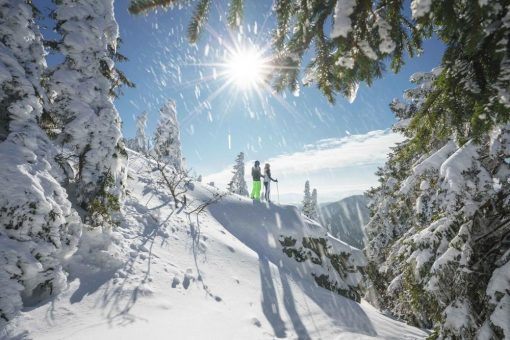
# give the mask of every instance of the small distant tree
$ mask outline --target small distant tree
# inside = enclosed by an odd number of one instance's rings
[[[147,138],[145,132],[146,125],[147,121],[147,113],[145,110],[143,113],[137,116],[136,121],[136,125],[137,129],[136,133],[135,142],[136,151],[143,153],[145,153],[148,151]]]
[[[310,185],[308,179],[305,183],[304,196],[302,203],[302,213],[306,216],[310,218],[312,210],[312,197],[310,191]]]
[[[319,216],[319,210],[317,196],[317,189],[314,188],[312,192],[311,199],[311,209],[309,218],[310,218],[317,221]]]
[[[178,123],[176,115],[176,105],[173,100],[169,100],[160,110],[160,116],[158,126],[157,126],[154,138],[153,154],[160,162],[171,165],[177,170],[179,171],[183,169],[181,150],[180,135]]]
[[[233,168],[233,176],[231,180],[228,185],[228,190],[233,193],[244,196],[248,196],[249,195],[245,178],[245,172],[244,153],[240,152],[236,159],[236,163]]]

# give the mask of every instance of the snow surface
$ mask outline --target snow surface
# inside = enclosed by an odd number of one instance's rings
[[[131,152],[127,197],[123,210],[123,223],[108,234],[95,231],[85,233],[78,254],[70,259],[67,267],[70,273],[68,289],[52,300],[32,308],[26,308],[0,335],[8,339],[162,339],[271,339],[275,338],[302,339],[419,339],[427,336],[426,332],[387,317],[365,302],[360,304],[319,287],[305,274],[310,270],[281,253],[277,237],[282,230],[295,236],[325,233],[321,226],[302,217],[295,207],[268,205],[235,195],[230,195],[213,204],[201,216],[187,216],[182,208],[175,209],[168,192],[157,184],[157,174],[142,156]],[[217,189],[193,181],[187,194],[189,205],[199,204],[212,198]],[[361,251],[329,236],[335,250],[353,253],[352,260],[361,266],[365,260]]]

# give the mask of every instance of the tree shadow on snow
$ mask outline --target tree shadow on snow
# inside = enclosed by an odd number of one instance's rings
[[[153,247],[157,237],[160,233],[161,229],[170,218],[173,212],[167,217],[165,221],[160,222],[155,218],[149,215],[151,220],[143,223],[144,227],[141,234],[138,238],[141,242],[136,245],[129,258],[122,269],[123,277],[120,282],[114,283],[110,282],[104,291],[102,298],[99,304],[107,311],[106,315],[109,325],[124,325],[132,323],[139,319],[144,319],[131,314],[130,312],[137,302],[140,296],[149,295],[152,293],[146,286],[150,280],[151,269],[151,265],[153,258]],[[147,266],[143,276],[139,277],[130,275],[137,272],[134,267],[138,258],[146,262]]]
[[[73,275],[70,274],[69,281],[73,281],[75,279],[79,279],[80,284],[77,290],[71,295],[70,300],[71,304],[80,303],[85,296],[92,294],[98,290],[102,286],[110,280],[117,271],[118,267],[110,270],[99,270],[97,271],[91,270],[85,266],[84,267],[80,270],[76,268],[73,271]]]
[[[79,279],[80,284],[78,288],[70,297],[70,302],[74,304],[81,301],[86,295],[91,295],[101,288],[103,292],[95,302],[95,307],[103,309],[107,322],[111,325],[124,325],[132,323],[141,318],[130,313],[131,309],[135,306],[140,296],[152,294],[146,283],[150,282],[151,266],[154,257],[153,246],[158,235],[162,235],[161,231],[173,213],[162,221],[150,214],[151,209],[132,200],[126,204],[125,208],[131,210],[131,215],[136,217],[134,223],[143,227],[134,237],[129,237],[129,225],[124,233],[122,226],[118,229],[120,233],[124,234],[125,240],[133,239],[130,245],[131,250],[126,261],[122,264],[106,269],[99,269],[94,266],[90,266],[79,261],[73,264],[71,280]],[[140,271],[135,268],[136,263],[140,260],[147,263],[143,275],[135,275]]]

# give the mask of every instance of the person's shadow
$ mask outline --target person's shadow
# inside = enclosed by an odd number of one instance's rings
[[[277,338],[286,338],[286,328],[280,314],[276,292],[271,273],[268,259],[263,254],[259,254],[259,265],[262,295],[262,301],[261,301],[263,313],[271,325]]]
[[[306,327],[303,323],[299,314],[296,309],[295,301],[289,282],[288,278],[288,274],[279,269],[280,277],[284,294],[283,299],[285,308],[289,316],[299,340],[310,340],[311,338],[307,331]]]

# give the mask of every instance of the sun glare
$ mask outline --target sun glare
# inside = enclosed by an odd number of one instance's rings
[[[268,71],[266,63],[260,52],[254,49],[247,50],[237,51],[232,53],[226,64],[226,69],[227,77],[236,85],[244,89],[255,88],[260,87],[263,83]]]

